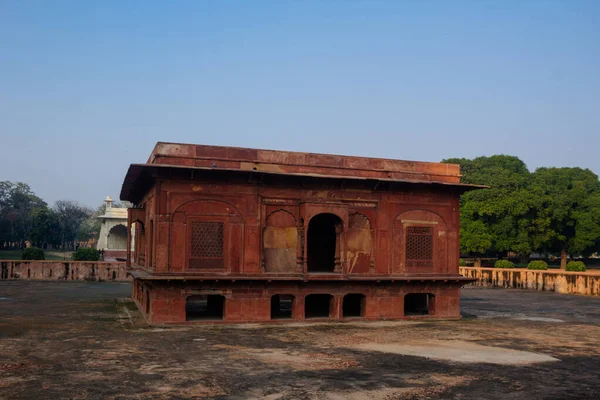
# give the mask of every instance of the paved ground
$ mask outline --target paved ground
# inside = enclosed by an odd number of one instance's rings
[[[390,322],[275,326],[266,325],[170,327],[149,327],[143,324],[130,302],[119,300],[129,296],[129,285],[122,283],[44,282],[9,281],[0,283],[0,399],[158,399],[207,397],[241,399],[410,399],[433,398],[473,399],[600,399],[600,298],[595,298],[516,290],[465,288],[462,302],[464,320],[457,321]]]

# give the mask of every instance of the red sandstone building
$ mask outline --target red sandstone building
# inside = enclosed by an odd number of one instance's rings
[[[128,226],[135,226],[135,252],[128,251],[128,267],[133,279],[133,298],[151,323],[183,323],[190,321],[259,322],[290,319],[398,319],[415,317],[460,318],[459,295],[461,287],[472,280],[459,276],[459,195],[476,186],[460,184],[459,165],[184,144],[158,143],[146,164],[132,164],[125,178],[120,197],[136,205],[129,211]]]

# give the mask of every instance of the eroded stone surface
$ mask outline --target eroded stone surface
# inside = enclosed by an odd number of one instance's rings
[[[516,288],[556,292],[566,294],[575,294],[593,296],[600,296],[600,270],[589,270],[585,272],[572,272],[561,270],[530,270],[521,268],[509,269],[481,268],[467,267],[460,267],[460,272],[463,276],[478,279],[472,284],[478,286],[487,287]]]

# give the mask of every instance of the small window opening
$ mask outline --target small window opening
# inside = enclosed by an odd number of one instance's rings
[[[290,295],[273,295],[271,298],[271,319],[287,319],[292,318],[293,307],[294,301],[294,296]]]
[[[364,317],[365,301],[365,296],[362,294],[348,294],[344,296],[342,310],[343,308],[343,317]]]
[[[331,310],[332,296],[328,294],[312,294],[305,297],[305,319],[316,318],[329,318],[331,315]]]
[[[418,315],[428,315],[432,309],[434,296],[433,294],[423,293],[411,293],[405,295],[404,302],[404,312],[405,316]]]
[[[186,321],[203,320],[219,320],[223,319],[225,298],[221,295],[196,295],[187,297],[186,302]]]

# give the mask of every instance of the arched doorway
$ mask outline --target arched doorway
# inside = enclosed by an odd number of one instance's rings
[[[308,272],[330,272],[339,271],[340,261],[340,240],[343,229],[343,222],[339,217],[333,214],[325,213],[314,216],[309,223],[307,237],[307,266]]]
[[[127,228],[123,225],[120,224],[113,227],[109,232],[107,240],[107,248],[111,250],[127,250]]]

